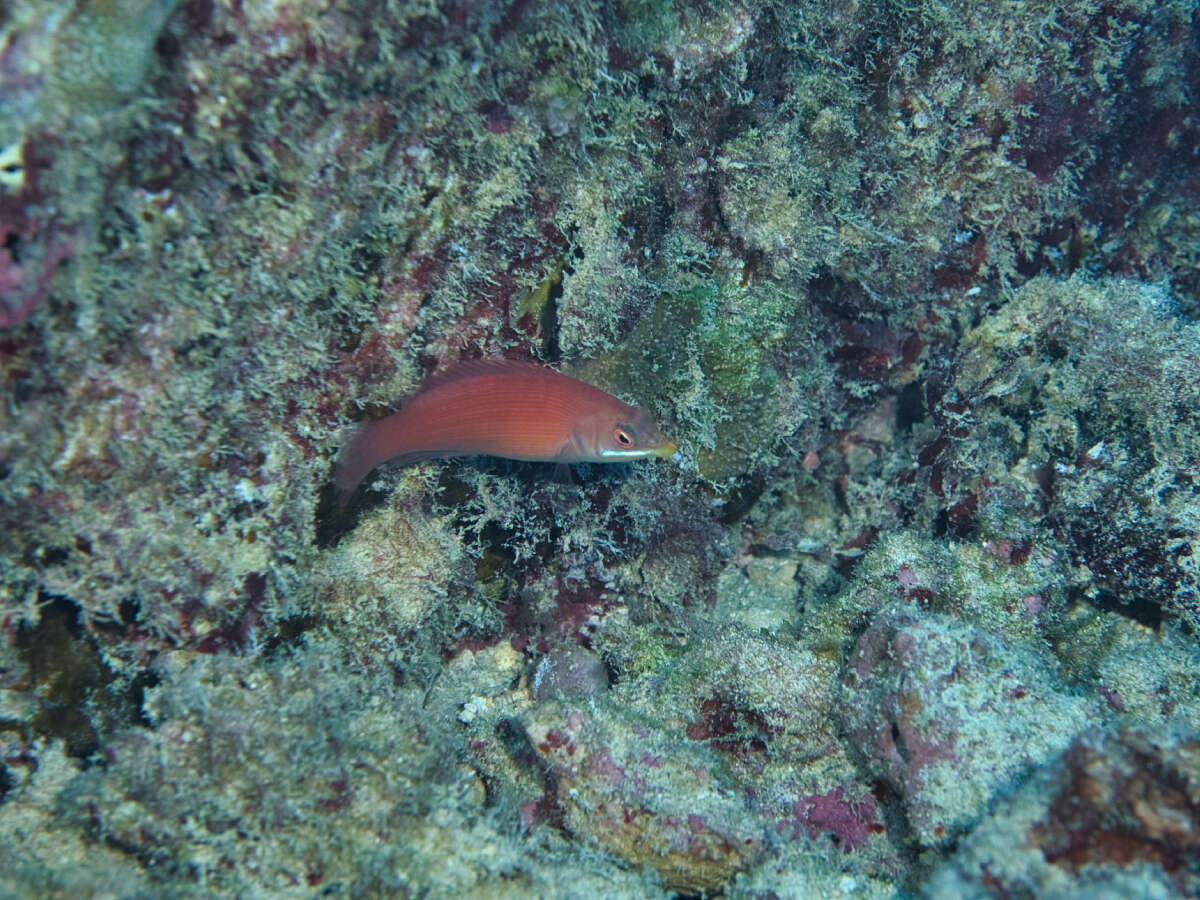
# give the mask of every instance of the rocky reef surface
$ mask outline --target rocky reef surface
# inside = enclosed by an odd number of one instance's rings
[[[0,897],[212,897],[1184,897],[1200,893],[1200,306],[1200,22],[1193,2],[1040,3],[440,2],[258,3],[215,0],[18,1],[0,7],[0,860]],[[550,465],[461,458],[380,470],[343,509],[333,496],[330,464],[356,424],[382,417],[435,370],[480,357],[542,361],[649,410],[680,445],[678,459],[579,468],[565,480]]]

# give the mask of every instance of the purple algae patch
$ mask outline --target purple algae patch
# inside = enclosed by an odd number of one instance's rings
[[[839,786],[825,793],[802,796],[791,806],[794,818],[781,821],[776,826],[776,834],[782,834],[791,827],[790,840],[798,840],[805,831],[810,839],[815,839],[820,833],[830,833],[846,854],[863,846],[871,834],[883,832],[883,825],[876,821],[877,806],[870,794],[855,800],[846,800],[843,788]]]

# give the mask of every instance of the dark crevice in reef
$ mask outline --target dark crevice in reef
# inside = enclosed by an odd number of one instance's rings
[[[104,663],[94,637],[82,626],[80,606],[65,597],[54,597],[42,607],[39,623],[19,629],[16,640],[17,651],[27,670],[28,681],[23,687],[38,697],[38,709],[28,725],[42,738],[63,740],[69,755],[85,761],[100,748],[104,735],[133,724],[148,725],[142,707],[144,689],[156,682],[153,674],[142,673],[131,681],[119,677]]]

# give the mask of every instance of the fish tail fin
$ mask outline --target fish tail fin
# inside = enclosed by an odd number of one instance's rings
[[[384,459],[379,458],[375,449],[375,436],[377,429],[374,423],[368,423],[359,427],[341,450],[333,466],[333,483],[339,510],[344,511],[350,498],[361,481],[371,470]]]
[[[398,418],[403,413],[397,413],[383,419],[360,426],[339,454],[333,469],[333,483],[339,509],[344,512],[350,499],[361,482],[376,467],[386,462],[401,467],[425,460],[453,455],[442,451],[426,449],[405,449],[399,437],[405,424]]]

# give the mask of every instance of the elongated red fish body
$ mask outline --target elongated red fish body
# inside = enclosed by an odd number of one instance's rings
[[[425,459],[475,455],[490,455],[520,460],[571,462],[618,462],[654,456],[667,458],[675,453],[675,444],[663,434],[648,414],[593,386],[540,365],[503,360],[482,360],[459,363],[444,373],[430,377],[398,412],[360,428],[338,457],[334,479],[337,492],[344,500],[371,469],[391,459],[403,465]]]

